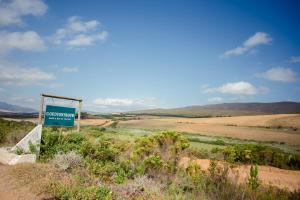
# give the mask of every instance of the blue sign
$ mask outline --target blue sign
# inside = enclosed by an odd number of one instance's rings
[[[48,105],[47,104],[46,109],[44,121],[44,125],[49,126],[67,126],[69,127],[74,126],[75,116],[75,108],[65,107]]]

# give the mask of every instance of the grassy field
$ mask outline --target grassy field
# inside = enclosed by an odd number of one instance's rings
[[[268,142],[286,143],[292,145],[300,145],[300,115],[292,114],[280,114],[278,115],[268,115],[250,116],[228,117],[206,118],[186,118],[164,117],[142,117],[141,119],[137,120],[120,121],[118,125],[124,128],[145,128],[153,130],[171,130],[190,133],[214,136],[237,138],[244,140],[250,140]]]

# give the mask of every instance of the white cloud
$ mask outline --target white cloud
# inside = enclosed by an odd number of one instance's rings
[[[153,98],[143,99],[139,99],[121,98],[98,98],[93,101],[93,102],[95,105],[104,106],[155,106],[155,99]]]
[[[77,72],[80,70],[76,67],[64,67],[60,70],[63,72],[67,72],[65,73],[72,72]]]
[[[7,1],[4,0],[0,1],[0,26],[5,26],[9,25],[16,24],[18,25],[23,24],[22,17],[27,15],[40,16],[45,14],[47,10],[47,6],[43,1],[39,0],[13,0]]]
[[[257,94],[261,92],[261,89],[259,89],[254,86],[250,83],[242,81],[239,82],[227,83],[219,87],[213,88],[208,88],[203,91],[206,93],[215,93],[230,94],[249,95],[253,95]]]
[[[98,98],[98,99],[93,100],[94,104],[104,106],[128,106],[132,105],[136,103],[135,100],[125,98],[125,99],[106,98]]]
[[[69,18],[67,24],[62,28],[58,29],[52,38],[52,41],[56,44],[61,44],[66,45],[70,47],[87,46],[95,44],[97,42],[104,42],[108,36],[108,32],[104,30],[103,29],[100,22],[96,20],[84,21],[80,18],[76,16],[74,16]]]
[[[77,35],[72,39],[71,39],[65,43],[69,46],[86,46],[93,45],[97,40],[102,41],[104,41],[108,35],[108,32],[104,31],[98,34],[88,35],[83,34]]]
[[[33,31],[19,32],[12,32],[0,31],[0,54],[5,54],[15,49],[26,51],[41,51],[45,49],[44,41],[42,39],[37,33]]]
[[[293,69],[281,67],[276,67],[278,68],[272,68],[269,70],[265,72],[257,74],[257,75],[255,76],[260,77],[270,80],[275,81],[288,82],[292,82],[297,80],[298,78],[297,73],[292,70]]]
[[[292,56],[291,58],[290,56],[290,61],[294,63],[296,63],[300,62],[300,56]]]
[[[212,97],[214,98],[209,98],[208,101],[211,102],[222,102],[223,100],[223,98],[219,97]]]
[[[258,32],[256,33],[245,41],[244,41],[243,45],[227,51],[222,55],[226,57],[231,56],[241,55],[249,51],[255,47],[259,45],[266,45],[271,43],[272,42],[272,38],[269,35],[269,34],[262,32]]]
[[[0,83],[15,85],[20,85],[18,86],[25,85],[37,85],[44,84],[43,81],[48,81],[53,80],[56,78],[55,77],[52,73],[48,73],[38,68],[27,68],[19,66],[15,64],[7,63],[0,63]]]
[[[93,20],[87,21],[85,22],[80,20],[80,18],[76,16],[73,16],[68,19],[68,23],[67,25],[68,29],[69,29],[75,32],[86,32],[97,28],[100,24],[97,20]]]

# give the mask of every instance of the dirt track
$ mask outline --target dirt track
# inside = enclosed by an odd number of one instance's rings
[[[7,166],[0,164],[0,199],[3,200],[38,200],[43,198],[39,197],[31,192],[28,186],[21,186],[15,178],[10,175],[9,170],[9,166]]]

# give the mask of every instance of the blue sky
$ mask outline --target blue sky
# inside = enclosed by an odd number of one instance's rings
[[[129,1],[82,1],[0,0],[0,100],[19,105],[38,108],[40,92],[75,97],[83,97],[85,110],[107,112],[162,107],[164,108],[227,102],[253,102],[300,101],[300,28],[299,24],[300,14],[300,3],[296,1],[237,1],[189,1],[179,0],[149,1],[143,0]],[[49,104],[64,104],[64,102],[48,99]]]

